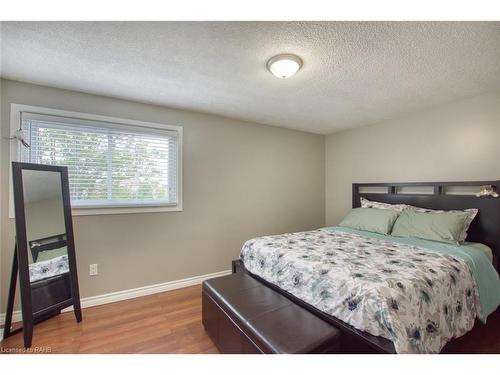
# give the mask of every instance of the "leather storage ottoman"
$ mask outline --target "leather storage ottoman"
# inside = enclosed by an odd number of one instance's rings
[[[340,353],[340,331],[291,301],[243,272],[230,275],[204,281],[202,288],[202,318],[205,329],[218,348],[223,353]]]

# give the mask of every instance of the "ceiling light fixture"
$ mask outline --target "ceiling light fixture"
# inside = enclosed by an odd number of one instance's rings
[[[285,79],[290,77],[294,75],[302,66],[302,60],[298,56],[291,54],[281,54],[275,56],[268,60],[267,65],[267,69],[274,75],[279,78]]]

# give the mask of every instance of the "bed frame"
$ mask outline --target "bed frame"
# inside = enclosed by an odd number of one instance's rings
[[[33,261],[36,262],[38,258],[40,252],[52,250],[67,246],[66,234],[60,234],[35,240],[29,241],[28,244],[30,250],[33,258]]]
[[[360,207],[360,197],[375,201],[394,204],[407,204],[432,209],[451,210],[455,209],[478,208],[479,212],[468,231],[467,241],[484,243],[492,249],[495,264],[498,271],[498,257],[500,249],[500,198],[495,198],[491,196],[476,197],[475,193],[479,191],[479,186],[489,185],[500,190],[500,181],[473,181],[469,182],[427,182],[405,183],[352,183],[352,208]],[[291,294],[255,275],[250,273],[237,261],[233,266],[233,272],[246,272],[267,286],[279,292],[300,306],[306,309],[341,330],[343,334],[342,343],[342,351],[349,353],[396,353],[393,343],[389,340],[358,330],[346,323],[313,307]]]
[[[51,306],[56,305],[62,301],[66,301],[71,298],[69,272],[57,275],[30,283],[32,304],[33,311],[43,311]],[[44,251],[48,251],[67,246],[66,233],[56,235],[29,241],[28,245],[33,257],[34,262],[36,262],[40,253]]]
[[[494,257],[493,262],[495,268],[499,270],[500,234],[500,199],[489,196],[478,197],[474,194],[479,191],[479,186],[492,186],[495,190],[500,190],[500,181],[447,182],[386,183],[353,183],[352,188],[352,208],[359,207],[361,197],[375,201],[394,204],[405,204],[432,209],[447,210],[474,208],[480,209],[469,229],[466,241],[483,243],[491,248]]]

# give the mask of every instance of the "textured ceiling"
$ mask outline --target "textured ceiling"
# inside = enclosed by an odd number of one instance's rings
[[[500,90],[500,22],[268,22],[2,22],[2,55],[1,76],[11,79],[222,115],[245,120],[321,133],[328,133],[351,127],[367,125],[399,116],[408,112],[479,94]],[[266,60],[278,53],[295,53],[303,59],[304,65],[297,75],[287,80],[276,79],[265,68]]]

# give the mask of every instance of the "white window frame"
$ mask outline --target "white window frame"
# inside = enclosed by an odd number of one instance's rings
[[[21,112],[31,112],[44,115],[53,116],[59,116],[84,120],[106,122],[124,126],[141,127],[158,130],[175,131],[178,133],[177,162],[177,204],[159,205],[152,206],[146,205],[126,207],[117,207],[101,205],[97,207],[72,207],[72,212],[73,216],[84,215],[123,214],[158,212],[183,211],[182,176],[182,163],[183,127],[179,126],[133,120],[78,112],[68,111],[50,108],[20,104],[11,103],[10,110],[10,126],[11,134],[18,130],[21,118]],[[17,140],[11,140],[10,145],[10,161],[20,161],[20,153],[22,145]],[[9,217],[14,219],[14,214],[12,172],[11,163],[9,165]]]

